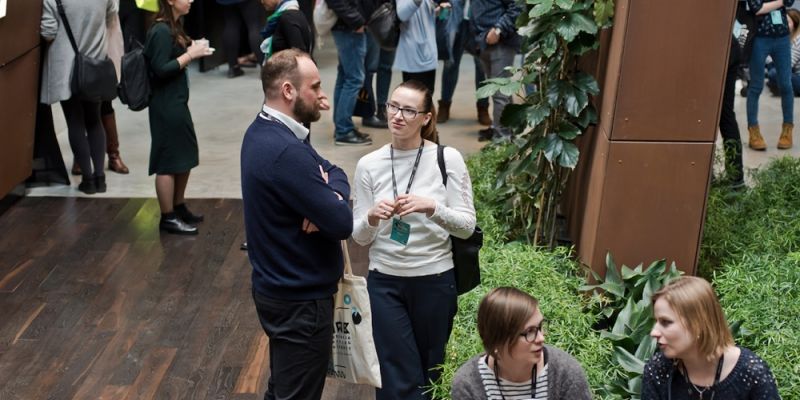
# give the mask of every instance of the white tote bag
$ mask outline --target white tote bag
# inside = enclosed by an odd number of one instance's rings
[[[381,384],[380,369],[372,333],[372,324],[371,311],[366,281],[364,277],[353,275],[346,243],[344,240],[342,244],[344,255],[345,268],[343,276],[339,282],[335,299],[334,322],[334,330],[332,346],[331,362],[328,369],[328,376],[337,379],[350,383],[365,384],[380,388]]]
[[[338,17],[333,10],[329,8],[325,0],[317,0],[313,12],[313,19],[316,31],[319,36],[324,36],[328,34],[337,21]]]

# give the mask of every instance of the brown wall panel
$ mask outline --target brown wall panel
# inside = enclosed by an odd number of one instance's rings
[[[611,136],[612,140],[657,141],[713,141],[718,123],[721,90],[723,84],[736,2],[726,1],[671,0],[667,1],[634,1],[629,4],[620,64],[620,75]]]
[[[599,207],[595,204],[598,219],[592,248],[584,247],[579,254],[583,262],[593,266],[594,271],[605,273],[604,261],[606,253],[610,251],[618,264],[633,266],[663,258],[670,262],[675,261],[678,267],[688,273],[694,273],[703,224],[707,188],[712,159],[713,143],[643,142],[610,142],[608,144],[608,160],[600,194]]]
[[[8,0],[6,17],[0,19],[0,67],[17,57],[39,45],[40,39],[40,29],[39,29],[42,10],[42,0]],[[8,92],[0,92],[1,95]]]
[[[8,193],[13,187],[22,182],[31,174],[32,165],[35,122],[35,113],[37,101],[39,66],[40,55],[38,48],[0,69],[0,127],[0,192],[0,198]]]

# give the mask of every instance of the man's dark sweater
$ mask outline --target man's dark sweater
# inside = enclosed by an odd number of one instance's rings
[[[351,236],[353,217],[348,202],[350,190],[346,175],[341,169],[321,158],[311,146],[303,142],[283,123],[258,116],[245,133],[241,153],[241,178],[246,232],[250,260],[253,267],[252,280],[254,290],[265,297],[282,300],[314,300],[332,296],[337,291],[337,281],[342,276],[343,262],[340,241]],[[319,232],[307,234],[303,230],[303,222],[305,218],[318,227]],[[328,174],[329,183],[325,182],[320,172],[320,165]],[[343,196],[341,201],[334,191]]]

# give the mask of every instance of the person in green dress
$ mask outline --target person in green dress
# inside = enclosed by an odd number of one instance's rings
[[[203,215],[193,214],[186,206],[184,196],[191,169],[198,165],[198,144],[188,104],[189,92],[186,68],[193,60],[210,55],[213,51],[205,40],[192,41],[184,32],[180,18],[188,13],[193,0],[159,0],[159,10],[155,22],[148,32],[144,51],[151,73],[151,96],[149,106],[149,119],[152,143],[149,164],[149,175],[156,174],[156,191],[161,211],[159,230],[177,234],[197,234],[196,224],[203,220]]]

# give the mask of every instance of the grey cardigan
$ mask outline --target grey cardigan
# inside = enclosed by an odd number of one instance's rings
[[[580,364],[570,355],[559,349],[546,345],[547,352],[548,378],[548,398],[552,400],[591,400],[591,394],[586,376]],[[472,358],[462,365],[456,373],[452,382],[451,396],[453,400],[486,400],[487,397],[478,368],[478,361],[480,357],[485,357],[485,353]]]
[[[58,12],[56,0],[44,0],[42,17],[40,26],[42,37],[48,40],[52,40],[45,55],[42,77],[40,103],[51,104],[71,98],[70,83],[75,55],[68,38],[65,27]],[[106,34],[107,24],[111,22],[118,10],[118,0],[61,0],[79,50],[86,56],[94,58],[102,58],[106,56]]]

